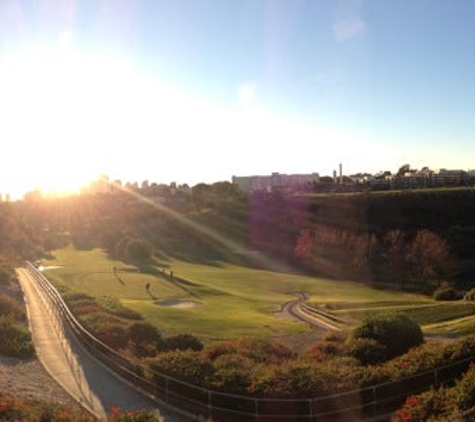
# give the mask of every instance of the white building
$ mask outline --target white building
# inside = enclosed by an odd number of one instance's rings
[[[250,176],[245,176],[241,177],[237,176],[232,176],[232,183],[236,185],[244,192],[249,193],[255,191],[271,191],[277,189],[302,190],[314,184],[318,184],[320,180],[319,173],[305,174],[291,174],[291,175],[276,173],[272,173],[271,175],[259,176],[260,175]]]

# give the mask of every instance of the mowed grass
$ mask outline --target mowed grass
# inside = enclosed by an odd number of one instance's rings
[[[424,307],[434,302],[423,296],[392,291],[375,289],[360,283],[324,279],[294,274],[253,269],[220,262],[210,265],[192,263],[173,259],[167,261],[168,267],[165,275],[160,275],[160,267],[156,268],[156,274],[142,273],[134,266],[111,260],[102,250],[79,251],[70,246],[54,252],[55,259],[42,262],[46,266],[54,265],[61,267],[45,271],[54,282],[66,285],[71,289],[98,297],[111,296],[118,298],[123,305],[140,313],[164,334],[192,333],[206,342],[211,342],[247,336],[266,337],[277,337],[310,331],[307,324],[277,317],[275,313],[287,302],[295,298],[297,292],[309,292],[312,301],[329,308],[346,306],[353,311],[362,307],[368,309],[379,303],[386,308],[396,307],[411,308]],[[199,306],[192,308],[178,308],[159,305],[166,300],[183,300],[196,302]],[[358,317],[348,318],[350,324],[357,323]],[[174,274],[173,280],[168,276],[170,269]],[[145,287],[150,282],[149,294]],[[117,270],[117,277],[114,271],[114,266]],[[180,282],[181,277],[187,282]]]
[[[464,302],[442,302],[428,299],[419,303],[401,302],[380,302],[352,304],[348,307],[342,306],[325,308],[317,307],[342,319],[351,323],[355,323],[368,316],[391,311],[404,313],[410,317],[424,328],[430,325],[446,321],[451,321],[473,315],[475,315],[475,304]]]

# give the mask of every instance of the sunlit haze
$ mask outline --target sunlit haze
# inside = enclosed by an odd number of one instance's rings
[[[60,192],[74,191],[103,173],[120,180],[189,183],[230,180],[232,175],[268,174],[272,172],[330,174],[342,161],[345,173],[387,170],[393,171],[406,162],[416,167],[475,169],[474,127],[475,83],[473,72],[475,4],[470,1],[451,2],[436,0],[430,2],[349,0],[344,2],[326,1],[147,1],[59,2],[0,2],[0,138],[3,149],[0,170],[0,193],[17,197],[34,188]]]

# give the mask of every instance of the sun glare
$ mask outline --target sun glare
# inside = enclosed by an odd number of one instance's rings
[[[273,156],[288,156],[290,161],[298,159],[303,171],[314,171],[313,157],[305,152],[312,150],[316,140],[338,143],[343,146],[350,140],[354,143],[355,136],[314,126],[261,108],[258,101],[258,86],[254,83],[246,83],[236,86],[236,103],[225,105],[192,95],[185,91],[174,88],[130,63],[112,58],[105,54],[87,54],[76,51],[72,46],[72,33],[64,32],[59,35],[58,44],[54,49],[39,49],[6,55],[0,63],[0,138],[7,146],[10,159],[2,164],[2,176],[17,193],[38,188],[44,192],[74,192],[92,181],[100,174],[131,181],[151,180],[165,183],[173,181],[192,184],[209,180],[227,180],[234,174],[245,174],[259,167],[261,172],[275,171],[272,160],[261,160],[272,151]],[[292,146],[296,138],[302,147],[298,149]],[[195,174],[199,158],[199,175]],[[234,146],[230,155],[229,145]],[[336,157],[330,161],[339,162]]]
[[[121,104],[129,99],[121,97],[133,84],[131,73],[127,74],[127,67],[103,58],[82,56],[63,49],[34,51],[8,56],[0,63],[0,114],[2,118],[0,137],[8,147],[9,156],[19,158],[5,164],[17,188],[29,186],[47,192],[74,192],[105,170],[101,168],[120,150],[122,141],[127,134],[127,124],[123,124],[124,117],[121,113]],[[64,34],[60,37],[64,42],[69,35]]]

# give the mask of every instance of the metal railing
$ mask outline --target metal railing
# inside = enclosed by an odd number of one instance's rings
[[[203,388],[152,370],[125,357],[96,338],[78,322],[54,286],[28,261],[27,266],[32,275],[55,308],[57,317],[63,325],[68,327],[83,346],[95,357],[123,378],[137,386],[160,401],[199,417],[203,417],[218,421],[245,421],[268,422],[286,421],[299,422],[315,422],[339,420],[356,420],[373,419],[380,415],[387,415],[393,412],[403,404],[406,397],[423,392],[431,387],[451,383],[468,369],[475,356],[470,357],[447,365],[429,370],[398,380],[359,389],[321,397],[304,399],[282,399],[260,398],[224,393]]]

